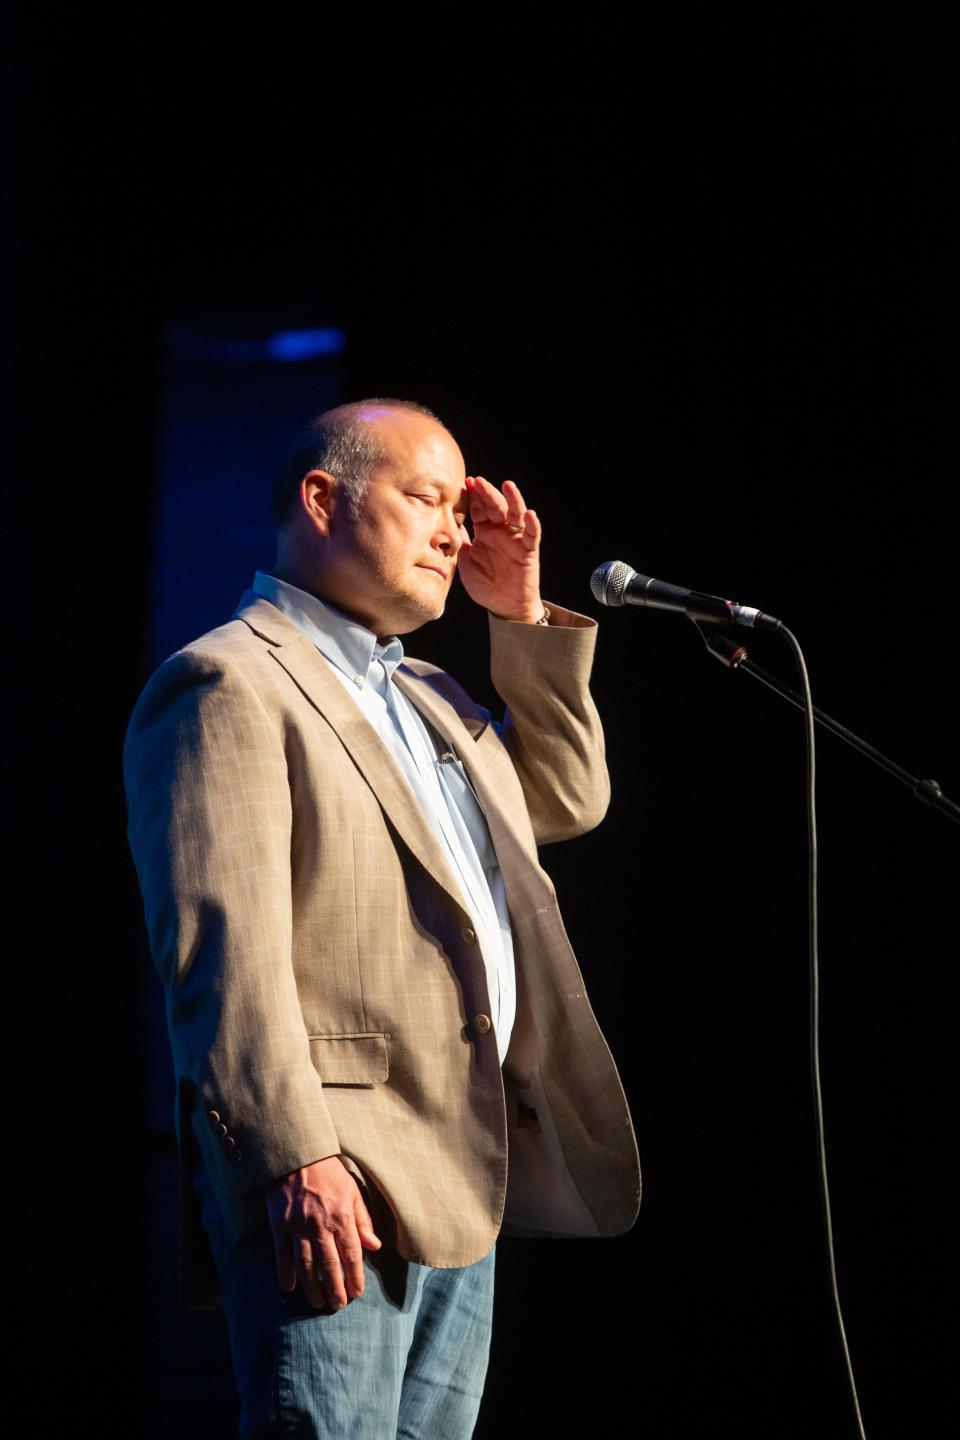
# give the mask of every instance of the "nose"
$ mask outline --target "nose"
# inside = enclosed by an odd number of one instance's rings
[[[433,539],[433,544],[445,554],[455,558],[462,544],[462,535],[461,526],[451,505],[440,506],[438,513],[438,524]]]

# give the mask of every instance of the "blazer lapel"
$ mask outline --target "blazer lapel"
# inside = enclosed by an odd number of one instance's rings
[[[384,742],[348,694],[317,647],[272,604],[248,590],[238,606],[233,618],[241,619],[268,644],[272,658],[289,674],[306,698],[330,724],[368,784],[389,821],[414,856],[462,910],[462,899],[437,837],[427,821],[414,794]]]

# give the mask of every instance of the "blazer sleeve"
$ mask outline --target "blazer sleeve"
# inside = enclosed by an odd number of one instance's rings
[[[270,716],[253,683],[227,657],[186,650],[167,660],[149,681],[132,714],[123,753],[129,815],[128,836],[142,890],[151,951],[166,990],[169,1028],[178,1084],[192,1089],[194,1130],[216,1191],[226,1200],[341,1149],[310,1053],[292,965],[291,802],[281,724]]]
[[[610,790],[602,728],[589,686],[597,629],[596,621],[548,602],[551,612],[550,625],[519,624],[490,616],[492,681],[507,709],[501,736],[518,774],[537,843],[541,845],[583,834],[599,824],[609,804]]]

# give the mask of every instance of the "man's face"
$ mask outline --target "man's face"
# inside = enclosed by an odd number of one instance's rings
[[[436,422],[416,411],[385,411],[374,421],[385,456],[371,470],[359,516],[352,518],[343,499],[334,495],[329,534],[325,544],[323,588],[327,598],[381,636],[406,633],[443,614],[463,538],[467,503],[464,460],[453,438]]]

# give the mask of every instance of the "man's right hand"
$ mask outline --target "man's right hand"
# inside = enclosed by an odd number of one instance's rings
[[[273,1238],[280,1286],[284,1291],[293,1291],[299,1278],[306,1297],[314,1307],[339,1310],[364,1291],[363,1249],[378,1250],[381,1246],[356,1182],[338,1155],[334,1155],[309,1164],[267,1187],[265,1194],[267,1212]]]

